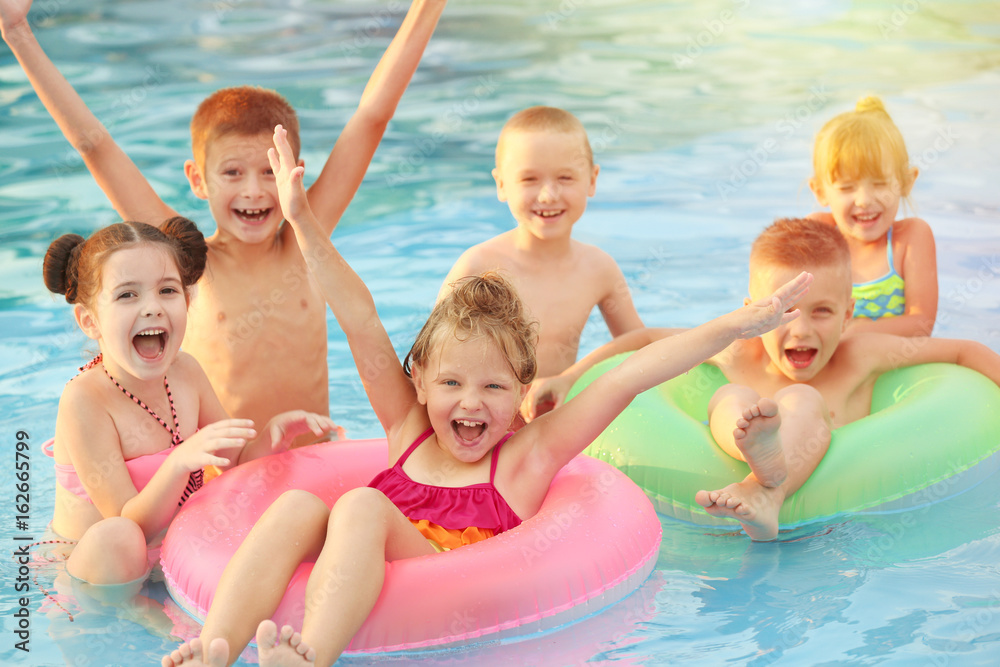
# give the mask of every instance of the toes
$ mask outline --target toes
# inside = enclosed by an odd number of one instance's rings
[[[229,649],[228,642],[222,638],[215,638],[209,645],[207,656],[207,662],[210,667],[226,667],[229,661]]]
[[[271,619],[266,619],[259,624],[256,634],[256,641],[259,648],[273,648],[277,642],[278,632],[276,624]]]

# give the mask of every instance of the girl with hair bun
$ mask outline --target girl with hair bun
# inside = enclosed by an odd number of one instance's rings
[[[306,199],[302,182],[303,168],[297,166],[284,130],[278,125],[269,157],[284,213],[339,324],[344,331],[373,409],[387,436],[389,465],[365,487],[349,489],[330,507],[317,496],[302,490],[285,491],[261,516],[227,564],[216,589],[200,635],[163,657],[163,667],[233,664],[255,632],[261,665],[332,666],[368,616],[383,588],[387,562],[459,549],[515,528],[538,512],[556,473],[591,442],[637,394],[695,366],[739,337],[751,337],[798,316],[789,310],[808,288],[811,276],[804,274],[780,288],[775,294],[693,329],[651,344],[591,384],[572,401],[513,432],[511,428],[526,391],[536,372],[536,328],[510,281],[493,272],[461,279],[436,305],[403,363],[399,362],[367,288],[325,236]],[[302,633],[286,625],[279,631],[271,618],[302,561],[315,560],[306,587]]]
[[[326,417],[300,411],[278,414],[258,435],[251,420],[228,418],[198,362],[179,349],[186,329],[189,291],[204,271],[207,250],[204,239],[192,221],[176,216],[160,228],[140,222],[121,222],[99,230],[86,240],[76,234],[63,235],[49,246],[42,269],[48,290],[65,296],[82,331],[99,345],[100,352],[65,388],[60,400],[54,440],[46,445],[46,452],[55,459],[56,495],[51,531],[72,547],[67,560],[68,574],[91,584],[121,584],[143,580],[158,559],[158,543],[179,506],[203,484],[202,469],[209,465],[228,467],[286,447],[293,437],[310,430],[317,435],[338,428]]]
[[[836,225],[848,242],[851,254],[854,306],[853,329],[909,336],[930,336],[936,318],[938,291],[934,237],[929,225],[919,217],[896,219],[901,199],[907,201],[919,170],[910,164],[903,136],[878,97],[865,97],[857,103],[855,110],[838,115],[826,123],[816,137],[813,157],[814,171],[810,186],[819,204],[830,208],[830,212],[813,213],[810,218]]]

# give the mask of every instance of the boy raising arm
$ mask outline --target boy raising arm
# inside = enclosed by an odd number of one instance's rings
[[[218,230],[208,239],[208,265],[191,305],[185,348],[201,362],[228,413],[263,424],[274,414],[294,408],[329,414],[325,303],[309,273],[290,227],[283,222],[267,154],[274,126],[280,123],[293,132],[292,143],[298,160],[299,141],[294,110],[276,92],[244,86],[218,91],[203,102],[191,123],[194,159],[186,162],[184,171],[196,196],[207,200]],[[177,214],[161,198],[43,51],[32,33],[27,16],[31,0],[0,0],[0,30],[44,105],[122,218],[158,224]],[[416,68],[445,5],[445,0],[415,0],[365,88],[357,110],[343,129],[321,173],[308,192],[309,202],[323,223],[325,233],[331,233],[360,184],[387,125]]]

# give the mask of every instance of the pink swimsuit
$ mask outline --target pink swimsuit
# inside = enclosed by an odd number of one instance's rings
[[[173,428],[143,402],[115,380],[104,367],[104,374],[130,399],[160,423],[172,435],[172,447],[155,453],[136,457],[124,462],[137,492],[141,491],[149,482],[173,449],[183,442],[177,425],[178,420],[169,386],[164,376],[164,385],[171,411]],[[78,474],[72,464],[54,463],[56,479],[61,486],[75,495],[92,503]],[[188,482],[178,505],[182,505],[192,493],[203,486],[203,471],[199,470],[190,474]],[[79,369],[81,373],[102,363],[102,355],[98,355],[90,362]],[[43,451],[48,457],[53,458],[54,439],[43,444]],[[92,480],[94,485],[100,484],[102,479]]]
[[[369,487],[381,490],[401,511],[409,519],[416,524],[422,521],[437,525],[449,531],[462,531],[468,528],[477,528],[497,534],[518,526],[521,520],[493,485],[499,453],[502,446],[513,433],[508,433],[494,448],[492,453],[489,482],[462,487],[444,487],[423,484],[410,479],[401,467],[412,453],[433,431],[429,429],[416,439],[391,468],[380,473],[370,482]]]

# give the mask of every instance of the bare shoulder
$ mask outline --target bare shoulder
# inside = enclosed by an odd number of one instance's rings
[[[452,267],[448,277],[452,280],[469,275],[477,275],[490,270],[510,268],[512,254],[515,248],[513,239],[509,232],[504,233],[472,246],[465,250]]]
[[[835,225],[835,222],[831,213],[823,211],[816,211],[818,212],[813,212],[807,215],[806,219],[819,221],[831,225]]]
[[[893,225],[893,230],[899,242],[906,244],[933,242],[933,232],[929,224],[921,218],[912,217],[897,221]]]

